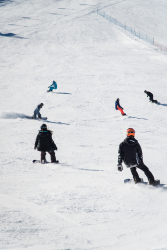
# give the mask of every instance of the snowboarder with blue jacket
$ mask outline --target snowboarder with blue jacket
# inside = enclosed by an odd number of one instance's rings
[[[120,104],[119,102],[119,98],[118,97],[115,103],[115,109],[120,111],[123,116],[126,115],[123,110],[123,109]]]
[[[39,119],[41,119],[40,109],[42,108],[44,104],[42,103],[40,103],[34,111],[34,114],[32,118],[36,118],[38,116]]]

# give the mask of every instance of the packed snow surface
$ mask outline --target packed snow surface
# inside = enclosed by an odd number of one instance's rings
[[[133,36],[96,13],[98,9],[103,10],[109,15],[136,28],[140,31],[156,38],[157,41],[165,45],[167,33],[167,0],[129,0],[125,1],[105,0],[64,0],[60,1],[50,0],[22,0],[4,1],[0,0],[0,118],[1,140],[0,152],[1,156],[0,175],[0,249],[17,250],[118,250],[167,250],[167,191],[161,187],[157,188],[146,185],[124,184],[124,179],[131,178],[130,170],[125,167],[121,173],[117,169],[118,146],[125,139],[127,128],[132,127],[136,132],[136,138],[142,147],[144,162],[153,174],[163,184],[167,184],[167,158],[166,149],[167,127],[167,56],[159,51],[153,46]],[[40,152],[33,150],[36,136],[43,122],[25,118],[32,115],[35,108],[41,102],[45,104],[40,113],[49,119],[45,122],[53,132],[53,138],[58,148],[55,155],[61,164],[33,164],[32,159],[40,159]],[[151,104],[143,90],[151,91],[161,105]],[[116,98],[120,98],[120,103],[127,115],[123,117],[114,107]],[[54,79],[57,83],[58,89],[48,93],[47,89]],[[143,172],[139,170],[140,177],[147,181]],[[46,159],[50,161],[48,154]]]

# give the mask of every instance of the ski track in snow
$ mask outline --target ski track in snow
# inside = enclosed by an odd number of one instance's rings
[[[166,12],[167,4],[165,0],[155,1],[128,0],[124,1],[105,0],[63,1],[44,0],[29,1],[16,0],[12,1],[0,1],[0,46],[1,50],[0,65],[1,70],[0,79],[0,95],[1,109],[0,113],[1,129],[1,143],[0,154],[1,158],[0,179],[0,249],[21,250],[25,249],[32,250],[86,250],[135,250],[147,249],[152,250],[167,250],[166,189],[156,188],[144,185],[124,184],[124,179],[131,178],[130,170],[125,167],[121,173],[117,171],[117,159],[119,143],[123,141],[128,127],[133,127],[136,131],[136,138],[142,146],[144,161],[154,175],[156,179],[160,179],[162,184],[167,184],[166,151],[167,103],[166,99],[167,57],[152,46],[135,37],[131,36],[123,30],[97,14],[97,8],[129,26],[135,27],[141,32],[154,37],[157,41],[166,45]],[[31,160],[40,158],[40,153],[33,149],[36,136],[43,122],[53,131],[53,138],[58,148],[55,155],[61,164],[33,164]],[[32,115],[35,108],[41,102],[45,103],[41,113],[43,117],[48,117],[47,121],[24,119]],[[123,117],[114,107],[115,101],[118,96],[127,116]],[[156,105],[149,102],[143,90],[151,91],[160,104]],[[48,87],[54,79],[57,83],[58,89],[48,93]],[[139,170],[140,177],[146,181],[145,175]],[[46,159],[50,161],[48,154]]]

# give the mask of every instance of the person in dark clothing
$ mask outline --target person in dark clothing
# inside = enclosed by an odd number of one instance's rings
[[[41,129],[38,134],[36,138],[34,149],[38,149],[36,150],[41,151],[41,163],[46,163],[46,158],[45,160],[46,153],[47,151],[50,155],[51,157],[51,161],[52,163],[56,163],[60,162],[56,160],[56,158],[54,150],[56,150],[58,149],[52,138],[52,131],[48,130],[46,124],[43,124],[41,127]]]
[[[119,98],[118,97],[115,103],[115,109],[120,111],[123,116],[126,115],[123,110],[123,109],[120,104],[119,102]]]
[[[144,93],[148,94],[147,95],[148,98],[149,96],[149,101],[153,103],[158,103],[156,99],[155,101],[153,98],[153,94],[152,93],[145,90]]]
[[[40,109],[42,108],[44,104],[42,103],[40,103],[34,111],[34,115],[31,117],[35,119],[36,117],[37,115],[40,120],[41,118]]]
[[[134,138],[135,134],[135,130],[133,128],[129,128],[127,131],[127,138],[119,145],[118,156],[118,170],[121,171],[123,170],[122,162],[124,162],[127,167],[130,168],[135,183],[137,183],[141,182],[141,180],[136,169],[137,168],[138,168],[144,172],[148,179],[149,184],[152,185],[156,185],[160,182],[155,180],[153,175],[148,168],[143,162],[143,158],[142,151],[141,147],[137,140]]]

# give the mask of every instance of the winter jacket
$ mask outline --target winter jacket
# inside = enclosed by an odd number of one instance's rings
[[[123,109],[123,108],[120,106],[119,100],[117,99],[115,103],[115,109],[118,110],[118,107],[120,108]],[[118,107],[117,106],[118,106]]]
[[[57,147],[54,142],[52,138],[52,135],[50,131],[39,131],[38,135],[37,135],[34,148],[36,149],[36,147],[38,151],[42,151],[47,152],[57,150]]]
[[[147,93],[147,98],[149,96],[152,100],[153,98],[153,94],[151,92],[145,91],[146,95]]]
[[[127,167],[129,167],[133,166],[138,165],[142,162],[143,162],[142,150],[140,145],[137,140],[133,137],[128,137],[119,145],[118,156],[118,164],[122,164],[123,161]]]
[[[41,106],[40,103],[34,111],[34,115],[36,115],[34,116],[39,115],[37,116],[41,118],[40,110],[41,108]]]

